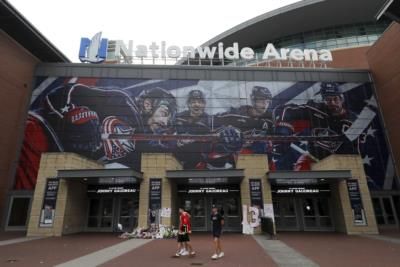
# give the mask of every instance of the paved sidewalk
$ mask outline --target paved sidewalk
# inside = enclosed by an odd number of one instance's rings
[[[122,242],[126,240],[118,238],[116,233],[83,233],[59,237],[51,237],[25,242],[6,245],[0,247],[0,266],[27,267],[34,267],[38,266],[43,267],[52,266],[66,262],[102,249]]]
[[[253,267],[270,266],[318,266],[363,267],[400,266],[400,240],[393,235],[389,237],[383,235],[371,236],[349,236],[337,233],[319,233],[313,232],[301,233],[290,232],[278,234],[278,240],[269,240],[264,236],[253,236],[225,233],[222,237],[222,245],[226,256],[215,261],[210,258],[213,253],[213,243],[210,233],[195,233],[192,237],[192,243],[197,253],[193,258],[187,257],[173,258],[178,244],[175,239],[161,240],[123,239],[119,238],[117,233],[85,233],[60,237],[52,237],[16,243],[12,243],[13,239],[6,240],[0,248],[0,266],[34,267],[39,266],[43,267],[52,266],[119,266],[157,267],[204,266]]]
[[[0,241],[8,240],[13,239],[19,238],[26,237],[26,232],[22,231],[13,231],[7,232],[1,231],[0,234]]]
[[[319,265],[314,262],[288,246],[284,243],[278,240],[271,240],[261,235],[253,236],[260,246],[264,248],[264,249],[272,258],[278,266],[283,267],[318,267]]]
[[[350,236],[338,233],[322,233],[305,232],[301,233],[278,233],[278,239],[321,266],[334,267],[340,266],[341,267],[376,267],[396,267],[400,266],[400,244],[396,244],[391,242],[373,239],[361,236]]]
[[[241,267],[254,267],[277,266],[269,255],[267,255],[261,247],[257,243],[252,236],[237,234],[229,234],[227,233],[222,236],[222,244],[225,255],[223,258],[216,260],[210,258],[213,253],[213,243],[211,233],[198,234],[196,233],[192,235],[192,244],[197,254],[194,258],[186,256],[178,258],[171,257],[176,253],[177,244],[176,240],[155,240],[141,247],[140,247],[102,265],[109,267],[114,266],[118,267],[125,266],[156,267],[160,266],[165,267],[196,266],[218,266]]]
[[[19,238],[11,239],[0,241],[0,246],[3,246],[13,244],[24,242],[40,239],[45,238],[43,237],[21,237]]]
[[[132,240],[127,240],[121,243],[103,249],[81,257],[75,259],[55,266],[58,267],[88,267],[97,266],[117,257],[125,253],[135,249],[153,240],[139,239],[130,239]]]
[[[398,237],[393,237],[381,235],[360,235],[360,236],[373,239],[380,240],[388,242],[391,242],[395,244],[400,244],[400,238]]]

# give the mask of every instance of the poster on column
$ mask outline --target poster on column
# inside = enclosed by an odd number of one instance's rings
[[[259,208],[261,210],[263,210],[263,201],[262,188],[262,184],[261,179],[249,179],[250,193],[251,206]]]
[[[275,221],[274,214],[273,204],[267,203],[265,203],[264,206],[264,217],[267,217],[272,219],[272,221]]]
[[[39,226],[42,227],[52,227],[54,222],[55,208],[57,199],[57,195],[59,186],[59,179],[55,178],[48,178],[46,182],[46,184],[43,203],[41,211]]]
[[[150,224],[154,224],[159,223],[159,215],[161,207],[161,185],[162,179],[158,178],[152,178],[150,179],[149,202],[149,222]]]
[[[363,207],[361,196],[358,180],[354,179],[351,179],[347,180],[347,186],[349,195],[350,203],[352,209],[353,215],[354,225],[367,225],[364,208]]]

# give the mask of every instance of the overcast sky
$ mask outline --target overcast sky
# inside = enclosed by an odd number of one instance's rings
[[[199,1],[183,0],[149,0],[145,1],[113,0],[38,0],[34,1],[24,0],[7,0],[52,43],[73,62],[79,62],[78,53],[81,36],[90,38],[97,32],[102,31],[102,37],[114,40],[133,40],[135,44],[143,44],[148,45],[153,41],[158,42],[162,41],[179,46],[198,46],[219,34],[245,21],[272,10],[297,2],[299,0],[249,0],[243,1],[221,0],[203,0]]]

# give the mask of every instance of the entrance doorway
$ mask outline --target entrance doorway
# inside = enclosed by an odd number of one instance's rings
[[[396,211],[394,203],[392,196],[379,196],[377,197],[373,197],[372,200],[373,205],[376,219],[377,223],[380,227],[395,228],[397,228],[399,224],[398,219],[396,215]]]
[[[242,228],[241,223],[241,205],[240,196],[239,192],[235,194],[204,194],[200,195],[182,194],[179,195],[179,205],[189,212],[191,214],[192,226],[192,231],[211,231],[212,224],[211,226],[210,216],[212,207],[215,206],[223,213],[225,222],[224,227],[224,231],[236,232],[240,232]]]
[[[139,203],[138,194],[131,196],[113,196],[91,197],[89,199],[89,204],[87,224],[87,231],[116,232],[121,231],[132,231],[137,225]],[[117,228],[120,223],[121,229]]]
[[[9,230],[26,230],[28,221],[32,198],[31,196],[25,196],[21,195],[23,196],[12,196],[10,200],[10,205],[7,218],[7,222],[6,229]]]
[[[273,199],[274,212],[277,231],[333,231],[334,227],[331,212],[331,207],[329,197],[319,196],[303,196],[301,197],[277,197]]]

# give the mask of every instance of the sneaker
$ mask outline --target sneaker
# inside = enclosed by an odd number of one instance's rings
[[[211,256],[211,259],[215,260],[218,259],[218,255],[216,254],[215,254]]]
[[[191,253],[190,251],[190,256],[193,257],[197,254],[193,251]]]
[[[180,257],[180,253],[177,252],[174,256],[175,257]]]
[[[218,254],[218,258],[222,258],[224,256],[224,252],[222,252]]]
[[[186,251],[181,252],[180,255],[185,256],[189,255],[189,252],[185,250]]]

